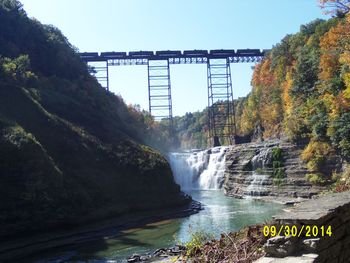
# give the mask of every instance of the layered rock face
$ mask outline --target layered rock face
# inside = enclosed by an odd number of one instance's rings
[[[282,141],[270,141],[259,143],[247,143],[230,147],[226,155],[226,164],[225,179],[223,187],[226,195],[241,198],[244,196],[265,197],[270,196],[311,198],[325,188],[313,185],[306,180],[307,169],[300,157],[301,150],[294,145],[290,143]]]

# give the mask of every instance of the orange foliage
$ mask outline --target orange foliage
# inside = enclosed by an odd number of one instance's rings
[[[323,54],[320,59],[320,65],[321,71],[319,75],[319,78],[322,80],[328,80],[335,76],[340,65],[339,62],[339,55],[338,55],[335,53],[329,53],[327,54]]]
[[[330,94],[324,94],[323,99],[329,107],[330,113],[330,117],[333,118],[342,110],[348,110],[350,106],[350,14],[348,14],[345,20],[338,23],[338,25],[330,29],[321,40],[320,45],[322,53],[323,53],[320,59],[320,67],[321,71],[319,75],[321,80],[328,80],[334,77],[338,74],[338,69],[343,68],[341,75],[341,77],[344,82],[346,89],[342,91],[330,101]]]
[[[241,128],[243,133],[253,132],[257,124],[261,125],[264,129],[264,137],[273,137],[284,132],[291,133],[291,138],[294,138],[311,136],[309,130],[312,129],[307,121],[307,117],[311,115],[317,115],[317,112],[313,112],[313,106],[305,108],[306,102],[310,99],[299,92],[299,97],[294,96],[292,92],[296,71],[299,61],[296,54],[295,59],[285,60],[283,56],[277,57],[272,55],[266,58],[255,67],[252,80],[253,91],[244,108],[241,120]],[[320,54],[318,80],[316,86],[320,89],[313,94],[314,101],[321,100],[326,107],[329,121],[336,120],[342,113],[350,108],[350,13],[345,19],[339,19],[338,23],[330,28],[324,35],[315,37],[312,35],[302,41],[304,43],[295,42],[297,38],[289,38],[290,45],[308,45]],[[347,89],[342,90],[342,85],[338,79],[343,79]],[[333,1],[319,1],[323,3],[328,3]],[[320,43],[314,43],[316,41]]]
[[[266,86],[270,86],[273,84],[274,78],[274,77],[270,70],[271,63],[270,59],[265,59],[262,63],[256,66],[253,76],[252,82],[253,86],[259,86],[261,85]]]
[[[343,37],[347,30],[343,23],[339,23],[338,25],[330,29],[320,40],[320,46],[322,54],[320,58],[320,67],[321,71],[318,77],[322,80],[328,80],[332,78],[336,73],[339,68],[340,64],[339,59],[342,47],[341,44]]]
[[[326,80],[333,77],[340,65],[346,63],[349,65],[350,59],[349,51],[350,49],[350,17],[348,14],[346,21],[339,22],[337,26],[331,28],[320,40],[320,46],[322,54],[320,60],[320,64],[321,72],[319,77],[323,80]]]
[[[251,98],[249,98],[247,106],[243,113],[243,119],[242,127],[243,131],[253,130],[258,120],[264,129],[264,137],[276,136],[281,133],[281,123],[283,119],[283,105],[281,102],[281,90],[279,83],[284,76],[283,68],[282,64],[271,70],[271,61],[269,57],[261,63],[256,66],[254,72],[252,81],[253,89],[253,93]]]

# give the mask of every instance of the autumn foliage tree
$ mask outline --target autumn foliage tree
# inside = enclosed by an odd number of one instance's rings
[[[286,36],[280,43],[276,45],[265,59],[255,67],[252,82],[253,89],[244,105],[242,117],[240,121],[240,132],[244,134],[254,134],[256,127],[260,125],[263,131],[263,137],[267,139],[282,136],[288,136],[291,140],[304,145],[303,159],[307,162],[310,170],[309,179],[314,182],[324,182],[328,180],[326,175],[330,171],[326,171],[323,164],[339,155],[345,160],[350,160],[350,46],[350,13],[340,17],[335,17],[325,21],[319,19],[301,27],[298,33]],[[350,1],[319,1],[323,8],[332,7],[347,14]]]

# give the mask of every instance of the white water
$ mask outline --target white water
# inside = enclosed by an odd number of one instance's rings
[[[258,168],[266,168],[267,164],[267,163],[271,162],[272,153],[270,148],[265,148],[267,149],[263,149],[251,159],[252,166],[254,171]]]
[[[245,195],[246,197],[253,196],[261,196],[266,190],[265,184],[269,177],[268,175],[259,173],[257,171],[258,168],[263,169],[267,168],[267,163],[269,163],[271,159],[271,150],[272,149],[268,148],[266,149],[262,149],[258,154],[254,156],[251,160],[253,171],[252,175],[250,176],[246,179],[246,183],[250,185],[245,189]]]
[[[191,190],[198,189],[205,190],[220,189],[224,180],[225,164],[225,154],[228,147],[222,147],[216,147],[209,150],[180,153],[171,153],[169,156],[170,163],[176,183],[180,185],[182,190]]]
[[[249,186],[246,189],[245,195],[248,196],[260,196],[265,190],[264,182],[269,178],[267,177],[269,176],[261,174],[254,172],[253,172],[252,176],[249,178],[250,182]]]

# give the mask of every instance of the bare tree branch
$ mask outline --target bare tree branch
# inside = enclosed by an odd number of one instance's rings
[[[345,14],[349,12],[350,10],[350,0],[319,0],[320,5],[322,9],[332,9],[334,10],[327,11],[324,13],[331,14],[340,13]]]

